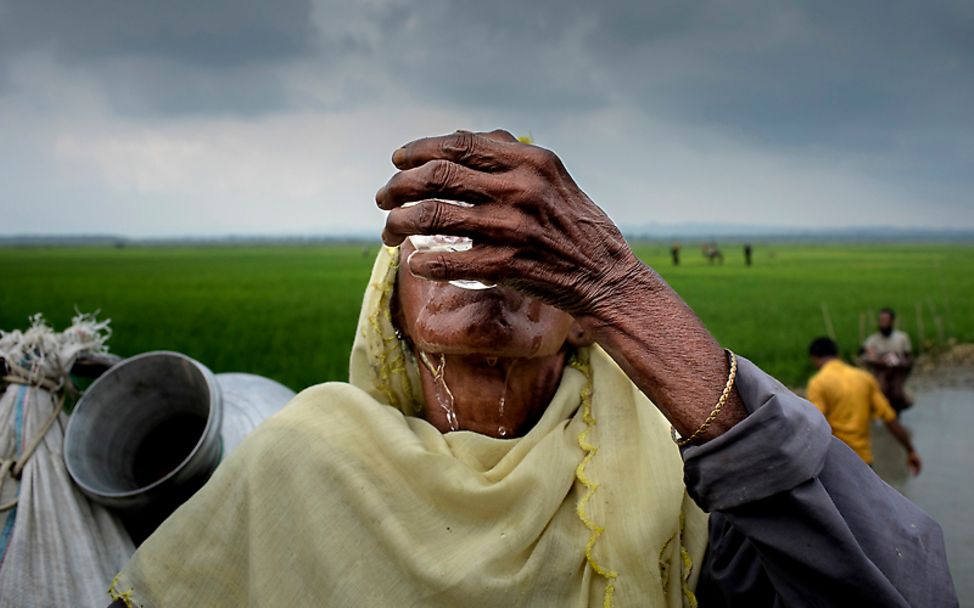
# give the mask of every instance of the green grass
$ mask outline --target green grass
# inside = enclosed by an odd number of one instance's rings
[[[974,247],[945,245],[857,245],[811,246],[757,244],[752,268],[745,267],[740,248],[726,248],[727,261],[724,266],[710,266],[697,250],[684,250],[681,267],[671,267],[666,247],[636,246],[637,254],[660,271],[725,346],[748,357],[790,386],[803,385],[812,371],[807,359],[807,346],[814,337],[827,334],[822,305],[826,305],[840,347],[846,356],[856,356],[860,337],[860,316],[864,315],[866,334],[874,332],[876,310],[889,305],[899,312],[898,326],[909,333],[917,345],[917,304],[921,305],[925,340],[929,346],[953,338],[961,341],[974,342]],[[942,336],[937,331],[935,316],[941,319]]]
[[[364,256],[362,246],[234,246],[170,247],[131,246],[123,248],[0,248],[0,329],[23,328],[30,314],[40,311],[60,329],[76,310],[94,311],[112,319],[111,349],[122,357],[160,348],[184,352],[218,371],[246,371],[272,377],[296,389],[326,380],[343,380],[361,298],[376,247]],[[671,267],[666,246],[637,245],[636,252],[665,276],[723,344],[748,357],[791,386],[803,384],[809,372],[804,351],[812,337],[826,333],[821,304],[826,302],[842,349],[854,353],[859,337],[860,314],[888,305],[900,310],[901,325],[916,338],[916,304],[921,304],[926,338],[939,338],[934,316],[941,317],[943,337],[974,342],[974,247],[942,245],[798,246],[757,244],[754,267],[745,268],[738,248],[726,248],[727,262],[710,267],[697,250],[685,247],[682,266]]]
[[[111,318],[113,334],[109,344],[113,352],[125,356],[156,349],[174,350],[190,355],[217,372],[244,371],[272,377],[296,389],[326,380],[347,378],[347,362],[362,295],[376,247],[365,257],[362,247],[227,247],[168,247],[0,249],[0,328],[24,327],[27,315],[40,310],[58,329],[68,323],[75,309],[86,311],[100,310],[99,316]]]

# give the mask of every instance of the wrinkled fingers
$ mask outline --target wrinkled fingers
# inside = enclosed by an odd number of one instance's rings
[[[446,160],[472,168],[484,171],[502,171],[510,168],[516,164],[516,148],[522,145],[507,132],[498,130],[487,134],[479,134],[466,131],[459,131],[448,135],[419,139],[405,145],[395,151],[392,158],[393,164],[400,169],[416,168],[434,160]]]
[[[446,253],[414,251],[407,259],[408,270],[415,276],[436,281],[467,280],[476,280],[492,284],[499,283],[509,277],[511,262],[515,252],[511,247],[475,247],[467,251]]]
[[[469,237],[476,242],[501,241],[519,244],[524,240],[516,222],[512,220],[509,213],[499,213],[493,205],[463,207],[441,200],[432,199],[422,201],[415,205],[396,208],[388,214],[382,236],[383,242],[390,246],[397,246],[410,235],[444,235]]]
[[[510,188],[504,179],[498,176],[473,170],[456,163],[444,160],[435,160],[418,167],[398,172],[376,193],[376,203],[381,209],[390,210],[407,203],[434,198],[452,199],[470,203],[482,203],[491,201],[507,192]]]

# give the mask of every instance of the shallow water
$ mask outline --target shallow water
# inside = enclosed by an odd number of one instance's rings
[[[914,444],[923,462],[923,469],[918,477],[912,477],[906,468],[904,451],[880,422],[873,426],[873,446],[876,472],[886,481],[912,500],[938,521],[943,527],[949,563],[961,606],[974,606],[974,475],[974,447],[971,440],[974,429],[974,390],[957,388],[926,389],[916,395],[916,404],[901,415],[901,423],[912,431]]]

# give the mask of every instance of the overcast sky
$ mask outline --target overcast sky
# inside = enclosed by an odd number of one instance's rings
[[[555,150],[584,189],[620,224],[705,222],[818,227],[870,225],[974,228],[974,10],[973,2],[685,2],[499,1],[133,0],[0,0],[0,235],[107,233],[135,236],[379,232],[384,215],[374,207],[373,194],[394,172],[388,158],[396,147],[413,138],[456,130],[505,128]]]

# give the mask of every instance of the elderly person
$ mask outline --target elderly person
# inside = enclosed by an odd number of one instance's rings
[[[392,155],[399,172],[376,194],[379,206],[390,211],[380,252],[366,293],[351,359],[350,384],[326,384],[306,390],[242,444],[202,490],[150,536],[112,585],[116,604],[135,606],[648,606],[956,605],[938,525],[880,480],[854,453],[833,438],[821,414],[748,362],[724,350],[658,274],[635,258],[611,220],[578,188],[553,153],[515,141],[508,133],[460,133],[411,142]],[[406,238],[417,233],[468,236],[476,243],[467,253],[414,251]],[[495,289],[465,290],[446,282],[463,279],[499,285]],[[473,203],[462,208],[443,199]]]

